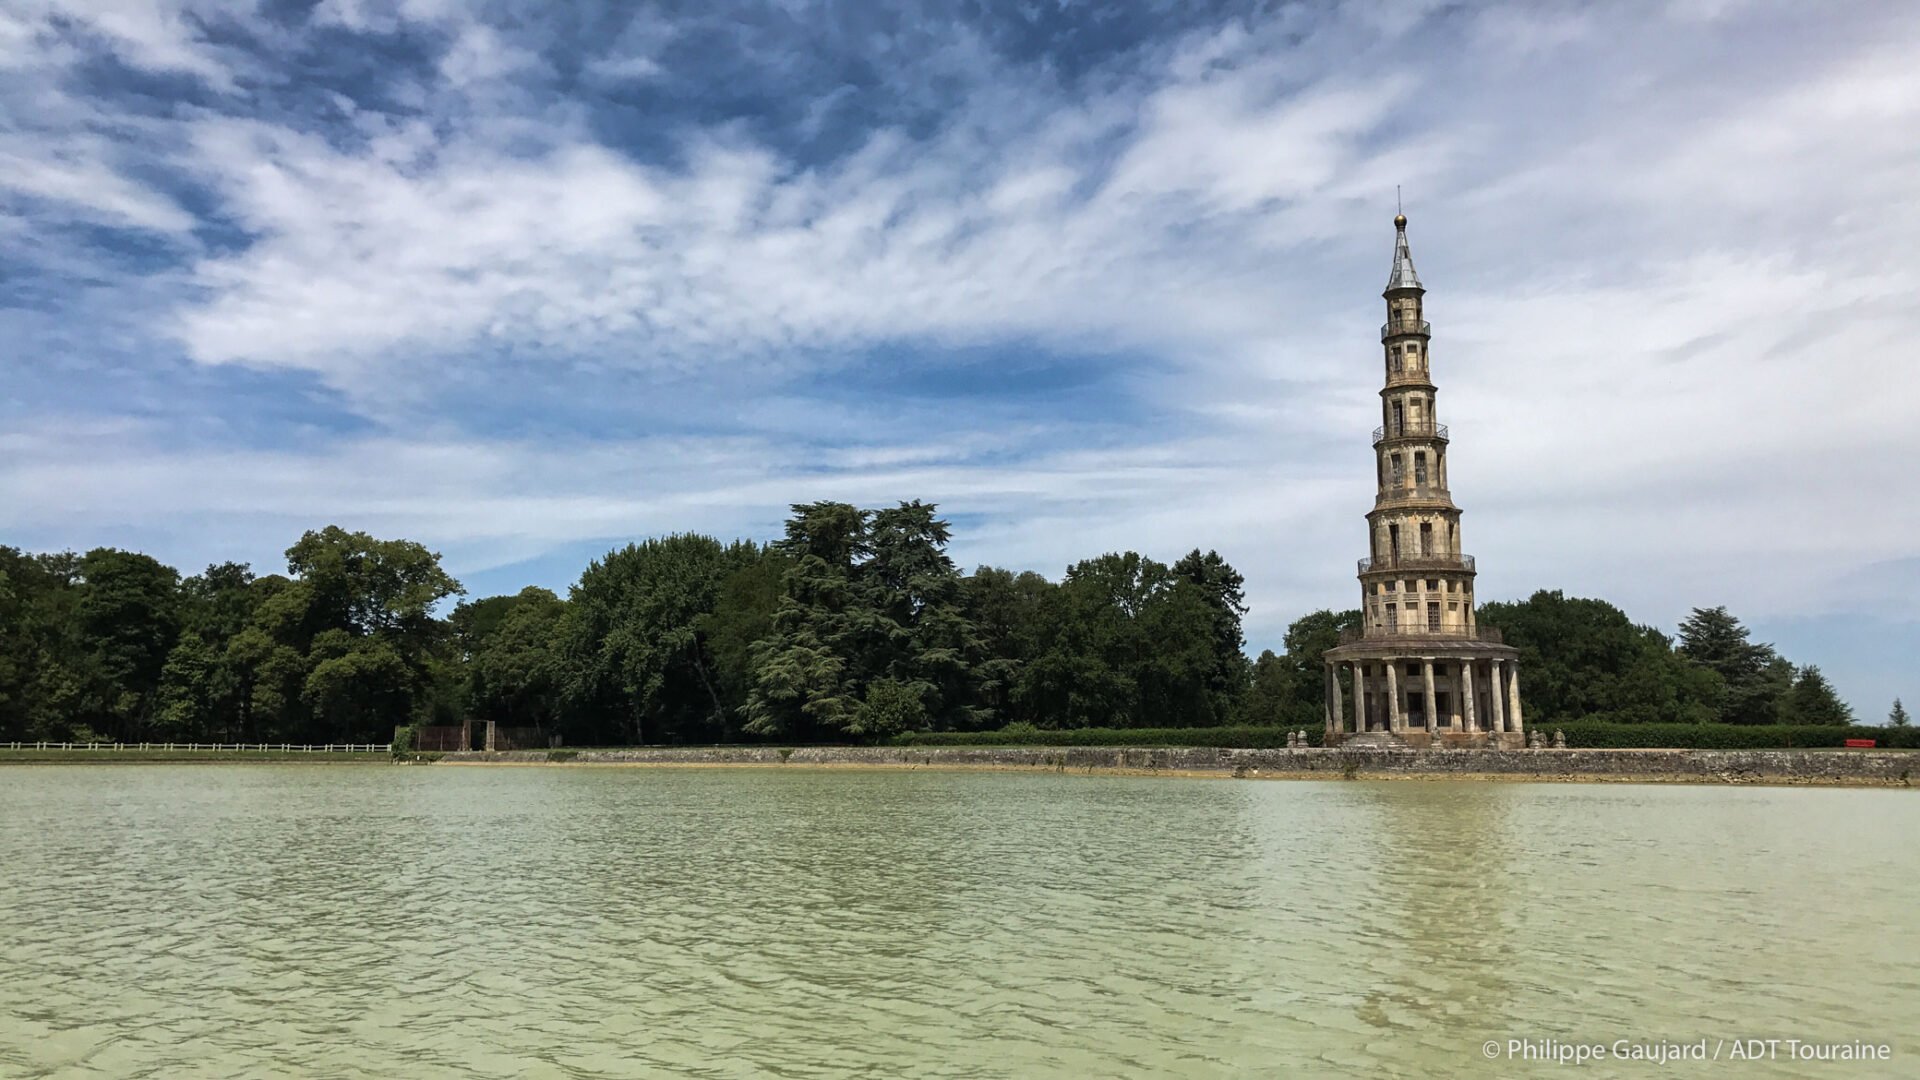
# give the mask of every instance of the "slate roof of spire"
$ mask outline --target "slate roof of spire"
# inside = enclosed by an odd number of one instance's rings
[[[1397,234],[1392,271],[1387,287],[1388,290],[1407,288],[1422,288],[1412,261],[1405,229],[1406,221],[1405,216],[1398,216],[1395,220]]]

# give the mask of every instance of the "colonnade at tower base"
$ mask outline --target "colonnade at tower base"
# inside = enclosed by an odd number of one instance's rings
[[[1324,653],[1326,694],[1325,745],[1360,745],[1469,748],[1525,748],[1525,733],[1518,679],[1517,650],[1486,640],[1437,637],[1420,642],[1363,637]]]

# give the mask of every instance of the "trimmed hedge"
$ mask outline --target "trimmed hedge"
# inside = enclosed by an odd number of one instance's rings
[[[1838,748],[1848,739],[1875,739],[1878,748],[1920,748],[1920,728],[1901,728],[1823,725],[1739,725],[1719,723],[1684,723],[1634,724],[1586,720],[1537,726],[1548,739],[1556,729],[1565,732],[1569,748],[1686,748],[1709,749]]]
[[[1569,748],[1674,748],[1711,749],[1838,748],[1848,739],[1874,739],[1878,748],[1920,748],[1920,727],[1905,728],[1817,725],[1735,725],[1719,723],[1674,723],[1646,724],[1585,720],[1536,726],[1547,740],[1557,730],[1565,732]],[[1242,727],[1047,730],[1021,726],[997,731],[953,733],[908,733],[893,737],[892,746],[1071,746],[1285,748],[1288,729],[1275,727]],[[1319,746],[1323,734],[1318,727],[1307,729],[1310,743]]]

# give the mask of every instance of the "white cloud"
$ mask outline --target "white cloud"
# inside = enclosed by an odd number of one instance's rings
[[[173,233],[186,233],[196,221],[170,199],[124,176],[112,163],[113,153],[106,140],[80,135],[55,142],[0,134],[0,193],[9,192],[53,203],[57,211],[83,219]]]

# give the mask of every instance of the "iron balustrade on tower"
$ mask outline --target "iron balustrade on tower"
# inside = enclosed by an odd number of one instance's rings
[[[1431,336],[1431,323],[1423,320],[1390,320],[1381,327],[1381,341],[1385,343],[1390,337],[1412,335]]]
[[[1444,553],[1422,554],[1401,553],[1358,559],[1358,571],[1362,574],[1383,570],[1440,568],[1473,571],[1475,567],[1474,557],[1466,554],[1448,554]]]
[[[1386,625],[1365,629],[1345,629],[1340,632],[1339,644],[1344,645],[1357,643],[1369,638],[1390,637],[1449,638],[1470,640],[1493,644],[1505,644],[1500,629],[1489,626],[1455,627],[1432,631],[1423,624],[1410,624],[1401,625]]]
[[[1388,438],[1415,437],[1432,438],[1438,441],[1449,441],[1448,425],[1422,422],[1396,424],[1390,435],[1387,426],[1376,427],[1373,432],[1373,444],[1377,447]]]

